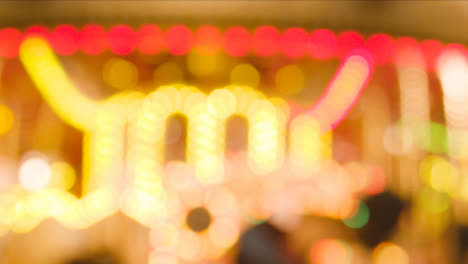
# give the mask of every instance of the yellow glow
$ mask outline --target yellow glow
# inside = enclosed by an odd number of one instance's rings
[[[38,88],[41,94],[48,103],[61,118],[69,124],[81,130],[92,130],[94,123],[94,119],[99,107],[99,103],[88,98],[81,93],[68,77],[58,61],[51,48],[45,40],[38,38],[29,38],[23,42],[20,48],[20,58],[26,70],[31,78]]]
[[[389,242],[385,242],[376,247],[373,253],[373,264],[409,264],[409,257],[406,251],[399,246],[395,244]]]
[[[166,84],[171,84],[179,82],[183,80],[184,78],[184,74],[183,70],[180,65],[174,62],[166,62],[157,67],[155,71],[154,72],[153,77],[154,83],[159,85]]]
[[[332,136],[330,131],[322,135],[319,123],[311,117],[307,115],[300,115],[292,121],[290,129],[290,154],[292,169],[296,174],[305,175],[310,175],[318,170],[323,161],[331,158],[332,152]]]
[[[119,58],[111,58],[104,64],[103,73],[103,79],[108,85],[112,87],[120,90],[133,88],[136,84],[138,80],[138,71],[135,65],[129,61]]]
[[[49,186],[65,190],[68,190],[72,188],[75,182],[76,178],[76,173],[72,166],[65,162],[61,161],[62,162],[56,162],[52,163],[50,167],[51,169],[51,178],[52,176],[51,182]]]
[[[234,85],[245,86],[254,88],[258,87],[258,86],[260,82],[260,75],[258,71],[255,67],[250,64],[239,64],[235,66],[231,72],[230,77],[230,83]]]
[[[196,50],[192,50],[187,56],[187,67],[190,72],[191,73],[196,76],[200,76],[202,77],[211,75],[217,72],[221,66],[222,62],[221,53],[211,54],[203,54]]]
[[[292,95],[296,94],[300,92],[304,89],[305,85],[305,77],[303,72],[298,66],[294,65],[287,65],[278,70],[275,77],[276,90],[283,94],[288,95]]]
[[[48,163],[44,158],[38,157],[32,157],[27,159],[20,165],[19,172],[19,180],[21,184],[24,188],[28,190],[35,191],[45,188],[50,182],[51,178],[51,171],[50,167]]]
[[[13,126],[14,122],[14,115],[11,109],[9,108],[5,105],[0,105],[0,135],[3,135],[9,132]]]

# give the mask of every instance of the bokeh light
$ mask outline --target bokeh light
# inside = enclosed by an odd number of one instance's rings
[[[292,95],[300,93],[305,87],[305,79],[304,72],[296,65],[287,65],[278,70],[275,77],[275,89],[283,95]]]
[[[130,89],[136,86],[138,79],[138,71],[135,65],[131,62],[127,60],[119,58],[111,58],[104,64],[103,73],[103,80],[110,86],[116,89],[122,90],[126,89]]]
[[[230,83],[233,84],[242,86],[246,86],[254,88],[258,87],[258,86],[260,82],[260,75],[258,71],[253,65],[249,64],[237,64],[232,70],[230,74]]]
[[[343,219],[343,223],[347,226],[354,229],[358,229],[364,227],[367,223],[369,220],[370,216],[370,212],[368,207],[365,203],[361,201],[357,209],[355,214],[348,218]]]
[[[14,124],[14,119],[15,119],[13,111],[7,106],[2,104],[0,104],[0,135],[4,135],[9,132],[12,128]]]
[[[76,173],[74,169],[71,165],[67,163],[62,161],[57,161],[59,162],[55,162],[51,163],[50,167],[51,173],[51,180],[49,186],[65,190],[69,190],[74,186],[76,179]]]
[[[377,246],[374,250],[373,255],[373,264],[409,264],[410,262],[408,253],[404,249],[397,245],[393,243],[389,242],[383,242]]]
[[[36,191],[44,188],[50,183],[51,179],[51,169],[47,160],[44,158],[38,155],[31,154],[31,156],[25,159],[20,166],[18,174],[19,174],[19,181],[24,188],[31,191]]]
[[[350,264],[352,259],[352,250],[350,246],[344,241],[335,239],[323,239],[315,242],[312,246],[310,250],[310,264]]]

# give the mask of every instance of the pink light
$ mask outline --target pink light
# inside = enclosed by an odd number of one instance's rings
[[[176,25],[168,29],[165,35],[168,50],[171,54],[178,55],[183,55],[189,52],[192,47],[194,41],[194,37],[191,31],[188,27],[181,25]]]
[[[143,54],[149,55],[153,55],[158,53],[165,47],[164,34],[162,30],[158,26],[154,25],[142,25],[139,29],[136,36],[137,42],[137,49]]]
[[[331,58],[334,55],[338,45],[337,39],[335,35],[332,31],[324,29],[320,29],[313,32],[310,37],[310,44],[309,51],[312,56],[317,59],[323,60]]]
[[[365,43],[363,38],[359,33],[352,31],[348,31],[346,32],[342,32],[338,37],[338,46],[337,53],[338,57],[342,58],[347,56],[348,54],[349,53],[356,49],[361,49],[365,47]]]
[[[420,46],[424,55],[428,69],[431,70],[431,71],[435,69],[436,62],[438,58],[443,47],[443,46],[439,41],[435,40],[425,40],[420,43]]]
[[[307,113],[317,120],[322,128],[322,132],[326,132],[337,127],[346,117],[348,113],[356,102],[368,82],[373,71],[374,65],[372,57],[367,50],[361,49],[352,52],[346,57],[326,89],[316,104],[308,108],[304,108],[294,103],[290,103],[291,115],[291,121],[296,115]],[[343,83],[344,78],[347,82]]]
[[[366,46],[369,51],[373,56],[374,60],[377,64],[384,64],[390,62],[393,58],[395,51],[395,46],[392,38],[385,34],[373,34],[367,41]]]
[[[107,33],[102,27],[98,25],[91,24],[83,27],[81,31],[80,46],[81,50],[86,54],[91,55],[97,55],[103,52],[107,49],[108,45]]]
[[[224,46],[226,51],[230,56],[237,57],[245,56],[249,52],[251,45],[251,36],[249,32],[245,28],[238,26],[232,27],[227,30],[224,35]]]
[[[295,58],[302,57],[307,53],[309,46],[309,35],[304,29],[298,28],[288,28],[283,32],[281,40],[281,45],[283,53],[288,57]]]
[[[18,56],[19,48],[20,45],[22,40],[22,33],[18,30],[14,28],[5,28],[1,30],[0,31],[0,56],[6,58],[14,58]]]
[[[200,52],[204,54],[215,54],[221,49],[222,45],[223,37],[221,32],[214,26],[206,25],[207,26],[202,26],[198,28],[198,29],[195,33],[195,48]]]
[[[70,25],[58,25],[51,34],[50,39],[51,44],[57,54],[65,56],[74,54],[78,50],[79,46],[79,42],[80,36],[78,30],[74,26]]]
[[[257,55],[262,57],[269,56],[273,55],[277,53],[279,49],[279,44],[281,36],[280,32],[276,28],[272,26],[261,26],[256,29],[253,35],[252,44],[253,50]]]
[[[126,55],[130,53],[135,49],[136,45],[136,34],[132,28],[126,25],[117,25],[112,27],[108,34],[110,50],[114,53],[120,55]]]

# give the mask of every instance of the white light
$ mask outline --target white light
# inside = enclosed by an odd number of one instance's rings
[[[51,177],[51,170],[49,165],[47,161],[41,158],[36,157],[30,158],[24,161],[21,165],[19,171],[19,180],[21,184],[24,188],[28,190],[35,191],[39,190],[45,187],[50,183]]]
[[[464,101],[468,99],[468,63],[463,55],[456,52],[447,52],[442,54],[438,62],[438,69],[444,95],[447,98],[454,101]]]

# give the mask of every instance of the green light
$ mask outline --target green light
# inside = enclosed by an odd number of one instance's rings
[[[367,205],[361,201],[359,205],[358,211],[357,211],[355,215],[349,218],[343,219],[343,223],[347,226],[351,228],[358,229],[363,227],[368,223],[370,215],[369,209]]]

